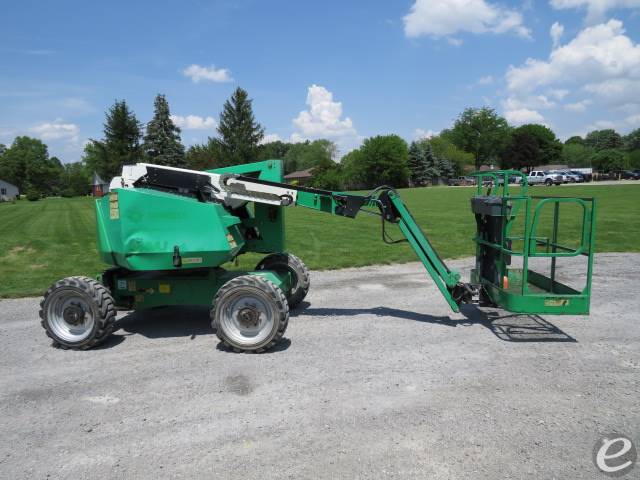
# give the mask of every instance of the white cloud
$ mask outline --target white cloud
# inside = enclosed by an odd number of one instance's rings
[[[585,91],[593,94],[602,101],[614,106],[627,106],[640,103],[640,97],[637,96],[640,91],[640,78],[616,78],[597,83],[588,84],[583,87]]]
[[[616,127],[616,123],[608,120],[600,120],[593,123],[588,126],[587,131],[590,131],[604,129],[615,129]]]
[[[564,109],[578,113],[581,113],[586,111],[587,107],[591,105],[592,101],[588,99],[587,99],[572,103],[571,103],[564,105]]]
[[[562,9],[587,8],[587,16],[586,21],[591,24],[603,20],[609,10],[620,8],[636,8],[640,7],[640,0],[551,0],[550,3],[555,9]]]
[[[541,109],[554,109],[559,102],[562,108],[549,114],[556,118],[556,123],[575,130],[582,129],[607,128],[615,123],[608,120],[594,121],[605,116],[619,120],[615,125],[622,129],[631,125],[623,119],[640,113],[640,46],[627,35],[621,21],[613,19],[605,23],[584,28],[571,40],[552,49],[546,59],[529,58],[520,66],[510,66],[505,76],[507,88],[503,102],[506,117],[513,121],[533,120],[542,116]]]
[[[425,130],[421,128],[416,128],[413,133],[413,138],[417,140],[423,139],[427,138],[428,139],[438,135],[440,133],[431,129]]]
[[[265,134],[263,138],[260,143],[261,144],[265,144],[274,142],[279,141],[283,141],[283,139],[277,134]]]
[[[629,101],[635,104],[638,100],[637,94],[640,84],[640,45],[634,43],[625,33],[622,22],[614,19],[606,23],[584,29],[570,42],[552,51],[547,61],[528,58],[523,66],[509,68],[506,77],[508,88],[511,92],[530,92],[542,86],[577,84],[589,92],[611,97],[612,101],[622,102]]]
[[[493,83],[495,81],[494,80],[493,76],[489,75],[490,76],[481,77],[476,83],[479,85],[489,85]]]
[[[223,82],[228,82],[232,81],[231,72],[227,69],[222,68],[218,69],[213,65],[206,67],[195,64],[193,64],[182,71],[183,75],[189,77],[194,83],[198,83],[202,81]]]
[[[640,114],[637,114],[626,117],[625,121],[633,127],[640,126]]]
[[[520,96],[512,95],[502,102],[503,108],[507,111],[513,111],[525,109],[534,110],[555,108],[556,103],[550,100],[544,95],[532,95]]]
[[[538,111],[525,108],[518,109],[510,110],[505,111],[505,117],[510,124],[515,125],[519,125],[531,123],[545,123],[544,118]]]
[[[314,84],[308,88],[307,100],[308,110],[301,111],[297,117],[293,119],[293,126],[296,131],[292,136],[292,141],[300,141],[304,139],[315,139],[324,138],[333,139],[343,137],[351,137],[356,136],[356,131],[353,126],[352,121],[349,117],[342,118],[342,103],[333,101],[333,94],[324,87],[320,86]]]
[[[177,115],[171,115],[171,119],[175,125],[185,130],[211,130],[217,127],[217,122],[213,118],[209,116],[205,117],[194,115],[181,116]]]
[[[463,41],[462,39],[455,37],[448,37],[447,40],[448,43],[453,46],[458,46],[456,47],[462,46],[464,42]]]
[[[78,142],[79,128],[76,124],[70,123],[64,123],[61,119],[57,119],[53,122],[47,123],[42,123],[30,128],[28,131],[43,140],[67,140],[71,142]]]
[[[454,35],[459,32],[484,33],[494,33],[498,34],[512,31],[523,37],[530,38],[530,30],[523,25],[523,19],[520,13],[483,0],[415,0],[408,14],[403,17],[405,36],[412,38],[428,35],[438,37]]]
[[[550,89],[545,93],[551,97],[559,101],[563,100],[570,92],[569,90],[565,89]]]
[[[564,26],[556,21],[550,28],[550,35],[552,40],[553,48],[557,48],[560,44],[561,37],[564,33]]]

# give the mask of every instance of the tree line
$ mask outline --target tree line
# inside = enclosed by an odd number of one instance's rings
[[[325,139],[295,143],[279,141],[264,143],[264,128],[255,119],[250,98],[245,90],[237,88],[223,106],[217,128],[217,136],[208,138],[206,142],[185,148],[181,140],[181,130],[171,119],[169,104],[165,96],[160,94],[155,97],[153,118],[144,127],[124,100],[116,101],[106,112],[102,139],[91,139],[85,146],[81,161],[63,165],[57,157],[50,157],[46,145],[40,140],[24,136],[17,137],[8,148],[0,144],[0,178],[16,185],[30,200],[52,195],[74,196],[88,194],[94,171],[106,181],[119,174],[123,165],[143,162],[202,170],[269,159],[282,159],[286,173],[313,168],[312,186],[334,190],[363,189],[386,183],[397,187],[426,185],[488,165],[528,170],[540,165],[565,164],[571,167],[591,167],[602,172],[614,172],[629,168],[640,168],[640,128],[624,136],[611,129],[591,131],[584,138],[575,136],[562,143],[550,128],[539,123],[513,127],[491,108],[468,108],[459,115],[450,129],[443,130],[438,135],[409,142],[396,135],[380,135],[365,139],[359,147],[338,158],[338,148],[332,141]]]

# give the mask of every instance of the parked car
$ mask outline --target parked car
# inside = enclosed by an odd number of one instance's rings
[[[640,180],[640,169],[635,169],[637,170],[627,171],[623,171],[621,175],[622,180],[623,179]]]
[[[522,181],[522,177],[518,175],[510,175],[508,180],[510,184],[520,184]]]
[[[570,183],[577,183],[584,182],[584,177],[583,175],[579,173],[575,173],[569,170],[559,170],[568,181]]]
[[[552,170],[548,172],[554,175],[558,175],[561,176],[562,180],[562,183],[569,183],[570,181],[570,179],[568,175],[564,174],[564,172],[560,170]]]
[[[451,186],[462,186],[475,185],[476,181],[475,177],[465,176],[460,176],[458,177],[449,179],[448,181],[448,185]]]
[[[574,177],[576,183],[582,183],[586,181],[586,175],[580,172],[571,170],[567,172]]]
[[[583,182],[588,182],[592,181],[592,175],[591,173],[587,173],[574,170],[571,170],[571,173],[575,175],[581,176]]]
[[[543,184],[548,186],[553,185],[561,185],[563,182],[563,176],[559,174],[555,174],[548,171],[534,171],[536,170],[530,172],[527,178],[529,184],[532,185],[543,185]]]

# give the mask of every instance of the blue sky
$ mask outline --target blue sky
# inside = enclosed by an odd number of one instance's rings
[[[143,123],[151,118],[154,95],[164,92],[187,145],[203,141],[214,133],[222,102],[240,85],[253,97],[255,114],[271,139],[296,140],[326,137],[337,142],[343,154],[370,135],[396,133],[409,140],[448,128],[465,107],[490,105],[515,125],[532,121],[549,125],[563,138],[597,128],[613,127],[624,133],[640,125],[640,0],[555,0],[496,2],[485,0],[334,1],[275,1],[91,2],[79,1],[4,3],[0,42],[0,143],[9,144],[16,135],[25,134],[44,139],[52,153],[66,162],[79,160],[87,138],[101,138],[105,110],[117,99],[125,99]]]

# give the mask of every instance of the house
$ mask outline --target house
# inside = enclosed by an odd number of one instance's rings
[[[10,201],[19,198],[19,189],[15,186],[5,181],[0,179],[0,201]]]
[[[102,180],[100,176],[94,171],[92,186],[92,192],[93,196],[97,197],[101,197],[109,192],[109,183]]]
[[[463,167],[463,171],[466,175],[467,174],[473,173],[477,171],[483,172],[490,171],[498,169],[493,165],[481,164],[478,170],[474,165],[464,165]]]
[[[306,185],[311,179],[313,176],[312,172],[313,168],[309,168],[311,169],[296,171],[292,172],[284,176],[285,181],[288,183],[297,185],[302,186]]]
[[[542,165],[535,168],[535,170],[549,171],[562,170],[568,170],[570,169],[568,165],[554,164],[551,164],[547,165]]]

